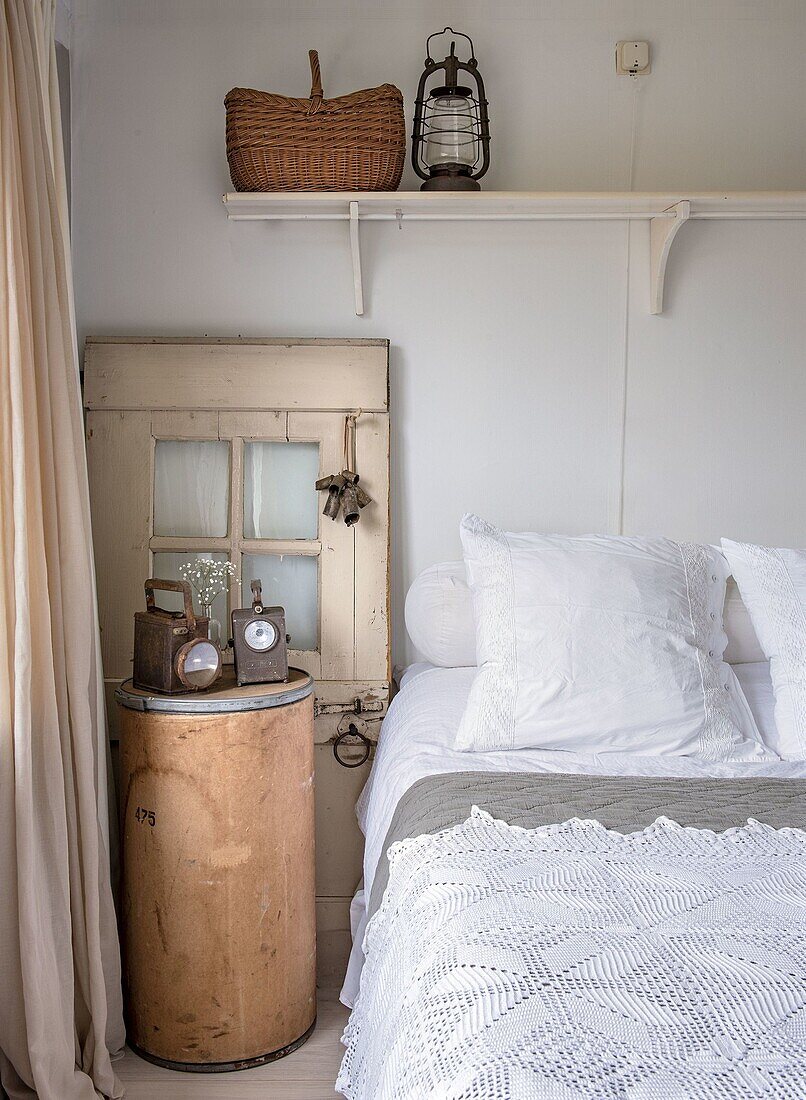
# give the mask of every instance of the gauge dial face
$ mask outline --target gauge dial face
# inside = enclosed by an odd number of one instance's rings
[[[278,638],[278,632],[274,623],[264,619],[254,619],[247,624],[244,630],[244,640],[251,649],[258,652],[265,652],[274,646]]]

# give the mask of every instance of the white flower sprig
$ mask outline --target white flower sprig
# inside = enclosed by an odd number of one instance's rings
[[[180,576],[191,585],[192,589],[196,592],[203,610],[209,610],[217,597],[228,590],[230,577],[234,574],[235,568],[232,563],[218,561],[207,558],[198,558],[194,561],[183,563],[179,568]]]

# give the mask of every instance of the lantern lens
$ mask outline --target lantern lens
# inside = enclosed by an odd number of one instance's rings
[[[210,686],[218,676],[221,660],[218,648],[209,641],[199,640],[190,644],[187,650],[182,671],[182,678],[189,687],[200,689]]]
[[[427,168],[435,168],[444,165],[460,165],[472,168],[478,160],[478,128],[476,104],[472,97],[455,93],[433,94],[426,104],[425,127],[426,132],[423,159]]]
[[[272,648],[277,642],[279,635],[275,624],[269,620],[261,619],[254,619],[247,624],[244,631],[244,640],[251,649],[258,652],[264,652]]]

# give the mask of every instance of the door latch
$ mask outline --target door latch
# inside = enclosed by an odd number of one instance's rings
[[[369,713],[382,713],[385,706],[385,701],[372,695],[362,697],[360,696],[355,697],[351,705],[343,702],[315,702],[314,709],[315,717],[328,714],[341,714],[346,712],[358,715]]]

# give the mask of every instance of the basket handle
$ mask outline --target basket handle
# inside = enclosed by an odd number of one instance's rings
[[[317,50],[309,50],[309,59],[311,71],[312,86],[311,87],[310,100],[307,112],[309,115],[318,112],[322,106],[323,98],[323,90],[322,86],[320,65]]]

